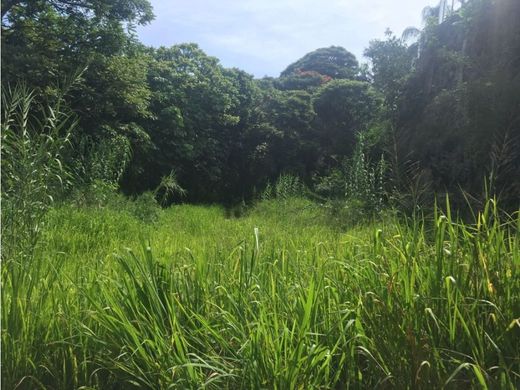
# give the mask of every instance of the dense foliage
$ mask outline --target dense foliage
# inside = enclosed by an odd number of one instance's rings
[[[493,192],[501,196],[504,203],[508,202],[512,208],[518,207],[520,196],[519,188],[520,164],[520,2],[514,0],[492,1],[469,1],[457,12],[448,15],[442,24],[429,23],[419,38],[420,52],[414,64],[414,69],[403,86],[395,124],[398,154],[419,162],[434,190],[456,192],[461,188],[476,197],[482,189],[482,175],[489,175]]]
[[[132,26],[153,20],[150,4],[146,0],[118,1],[86,0],[82,1],[3,1],[2,6],[2,85],[13,85],[22,80],[44,98],[55,95],[63,76],[82,72],[81,82],[66,99],[79,121],[72,142],[78,161],[71,163],[86,184],[99,180],[115,182],[127,195],[155,189],[173,170],[186,193],[185,200],[233,203],[250,198],[283,173],[298,175],[309,187],[337,171],[352,157],[357,133],[367,133],[368,156],[376,160],[384,151],[391,166],[387,188],[409,193],[412,182],[429,194],[451,192],[460,207],[461,189],[475,199],[481,199],[484,180],[503,199],[503,206],[516,207],[520,196],[519,180],[509,180],[520,175],[519,147],[520,57],[520,6],[517,1],[472,0],[451,9],[447,1],[424,11],[424,29],[409,28],[401,39],[387,31],[387,39],[372,41],[365,52],[371,67],[360,66],[354,55],[339,46],[317,49],[289,65],[278,78],[255,79],[239,69],[226,69],[192,43],[165,48],[146,48],[136,40]],[[109,161],[99,173],[100,160]]]

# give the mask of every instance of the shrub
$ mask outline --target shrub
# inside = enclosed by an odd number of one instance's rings
[[[132,214],[137,218],[146,223],[152,223],[157,221],[159,217],[160,207],[159,203],[157,201],[153,192],[146,192],[135,198],[135,200],[131,204],[132,210]]]
[[[102,137],[94,138],[90,136],[82,136],[80,140],[76,142],[77,156],[74,160],[75,169],[84,186],[88,186],[93,183],[103,181],[117,186],[131,158],[131,148],[129,139],[115,130],[107,126],[102,126],[101,131]]]
[[[115,183],[104,181],[99,179],[95,179],[89,185],[80,186],[74,190],[71,197],[72,203],[79,207],[88,207],[101,208],[108,207],[117,208],[126,207],[127,199],[122,194],[118,193],[118,187]]]
[[[358,134],[358,140],[352,158],[344,161],[341,167],[332,169],[328,175],[315,177],[314,189],[318,195],[326,198],[325,207],[330,211],[332,218],[342,224],[346,221],[356,223],[368,216],[381,213],[385,202],[385,180],[387,165],[383,156],[376,164],[368,159],[368,149],[364,134]]]
[[[155,198],[159,197],[159,202],[162,206],[166,206],[175,196],[180,197],[186,196],[187,192],[178,182],[176,172],[175,170],[171,170],[171,172],[167,175],[162,177],[161,181],[157,188],[155,189],[153,194]]]

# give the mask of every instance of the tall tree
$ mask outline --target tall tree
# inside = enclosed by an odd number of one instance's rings
[[[336,79],[355,79],[359,72],[359,65],[354,55],[342,47],[338,46],[332,46],[327,48],[321,48],[307,54],[297,61],[291,64],[281,73],[281,77],[287,77],[292,75],[296,75],[300,72],[316,72],[321,75],[327,76]]]
[[[91,166],[101,152],[106,153],[114,142],[128,145],[128,136],[143,132],[135,122],[149,115],[148,106],[150,92],[147,83],[147,66],[149,59],[144,49],[136,40],[131,30],[131,25],[148,23],[153,17],[151,6],[148,0],[97,0],[51,1],[34,0],[30,1],[2,1],[2,82],[4,86],[22,80],[28,85],[50,95],[56,93],[54,86],[69,75],[82,70],[83,81],[69,94],[68,103],[79,116],[80,122],[74,141],[82,160],[83,173],[93,171]],[[114,161],[120,158],[115,155],[108,159]]]
[[[150,22],[154,18],[151,5],[148,0],[1,0],[1,15],[3,23],[4,16],[8,16],[8,21],[10,15],[18,13],[22,10],[26,10],[32,13],[37,12],[45,8],[50,7],[60,14],[73,15],[80,18],[94,18],[120,21],[143,24]]]
[[[493,177],[496,194],[503,193],[504,201],[517,206],[520,186],[517,179],[509,180],[504,179],[519,177],[520,163],[516,150],[520,137],[519,99],[520,29],[520,3],[515,0],[491,1],[474,1],[466,2],[460,10],[446,19],[442,24],[433,24],[423,31],[424,44],[414,72],[405,85],[398,109],[399,153],[410,157],[420,163],[423,170],[431,179],[432,188],[439,192],[447,191],[458,192],[462,188],[478,198],[486,172]]]
[[[194,44],[184,44],[167,48],[163,47],[152,51],[153,60],[150,64],[148,75],[148,82],[152,92],[150,104],[151,117],[142,122],[157,150],[147,157],[146,179],[139,177],[127,177],[125,182],[128,189],[136,191],[152,188],[158,184],[162,176],[168,175],[173,168],[177,171],[179,181],[187,190],[192,200],[211,200],[212,196],[218,197],[224,169],[226,165],[232,137],[232,129],[239,124],[240,118],[236,113],[236,108],[239,104],[238,93],[232,81],[224,76],[224,71],[216,58],[208,56]]]
[[[345,156],[349,156],[352,152],[356,137],[356,133],[366,131],[379,115],[381,104],[381,98],[369,83],[351,80],[335,80],[328,83],[319,89],[314,97],[313,104],[317,115],[316,123],[319,139],[321,158],[325,165],[332,165],[338,162]]]
[[[364,55],[371,61],[371,74],[373,81],[373,85],[384,94],[386,106],[391,114],[396,114],[398,100],[402,94],[405,83],[412,70],[412,66],[415,58],[413,53],[403,40],[396,37],[389,31],[387,31],[385,40],[374,40],[370,42],[369,47],[365,50]]]

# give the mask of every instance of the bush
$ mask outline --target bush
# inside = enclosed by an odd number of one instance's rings
[[[127,199],[122,194],[118,193],[118,186],[116,184],[98,179],[94,179],[90,184],[76,188],[73,192],[71,196],[72,203],[79,207],[86,207],[103,208],[107,207],[118,208],[122,208],[126,207]]]
[[[118,185],[126,168],[131,160],[132,154],[130,142],[126,136],[119,133],[119,131],[108,126],[102,126],[99,130],[99,134],[96,138],[89,135],[82,135],[74,141],[74,146],[76,154],[72,159],[72,163],[75,171],[82,184],[87,186],[94,182],[104,182]]]
[[[323,176],[315,175],[313,179],[315,183],[314,186],[314,191],[319,195],[328,199],[344,199],[345,195],[346,185],[346,177],[345,172],[347,167],[345,166],[339,168],[335,168],[330,171],[328,175]]]
[[[358,134],[358,141],[351,159],[344,161],[341,167],[332,169],[328,175],[315,178],[315,184],[314,188],[318,195],[326,197],[325,206],[330,212],[334,220],[343,219],[350,223],[356,223],[375,214],[380,214],[383,210],[386,196],[384,187],[387,165],[382,155],[377,163],[371,162],[368,158],[368,148],[363,134]]]
[[[186,197],[187,191],[179,184],[175,170],[171,170],[171,172],[167,175],[162,177],[161,181],[157,188],[155,189],[153,194],[155,198],[159,198],[161,206],[165,206],[172,202],[173,198],[178,197]]]
[[[133,215],[140,220],[146,223],[152,223],[157,221],[159,217],[159,213],[161,209],[159,204],[155,198],[154,193],[150,192],[145,192],[137,197],[131,204],[132,212]]]

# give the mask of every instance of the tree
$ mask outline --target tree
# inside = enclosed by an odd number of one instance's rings
[[[499,1],[473,1],[465,3],[461,9],[440,24],[433,24],[423,31],[422,39],[424,43],[414,71],[404,85],[402,97],[399,101],[397,127],[399,133],[397,139],[398,153],[419,163],[422,169],[431,180],[431,187],[438,192],[447,191],[460,194],[460,187],[476,198],[480,196],[485,173],[492,172],[494,191],[503,195],[503,205],[508,203],[516,208],[520,185],[517,180],[506,180],[518,177],[520,164],[516,151],[520,132],[519,107],[520,91],[518,73],[518,54],[520,50],[520,3],[515,0]],[[466,202],[461,196],[452,196],[453,201]]]
[[[275,80],[274,85],[277,89],[284,90],[301,90],[312,91],[333,79],[329,76],[321,74],[316,71],[305,71],[298,69],[294,73],[284,77],[281,77]]]
[[[431,6],[426,6],[422,11],[422,22],[423,26],[437,25],[443,22],[457,11],[456,4],[457,4],[461,7],[466,4],[466,0],[451,0],[451,5],[449,0],[440,0],[438,5],[433,7]],[[403,32],[401,37],[406,43],[406,41],[419,38],[422,34],[422,30],[413,26],[409,26]]]
[[[321,48],[307,54],[303,57],[290,65],[281,73],[281,77],[287,77],[297,75],[302,72],[316,72],[321,75],[336,79],[355,79],[359,72],[359,65],[354,55],[342,47],[336,46],[332,46],[327,48]]]
[[[216,58],[208,56],[195,44],[182,44],[168,48],[162,47],[151,52],[152,58],[148,73],[148,83],[152,92],[150,102],[151,117],[143,120],[142,124],[149,134],[156,150],[144,160],[146,177],[125,177],[125,187],[132,192],[154,188],[159,184],[161,177],[167,175],[174,169],[177,173],[180,184],[186,189],[191,200],[211,200],[213,196],[218,197],[229,152],[232,131],[241,121],[235,110],[239,104],[238,93],[232,81],[224,76],[224,71]]]
[[[228,204],[235,203],[252,196],[253,188],[262,182],[265,171],[258,168],[255,152],[259,146],[263,137],[261,124],[266,120],[264,114],[260,109],[262,97],[260,88],[251,75],[238,69],[223,69],[223,75],[233,86],[235,102],[230,109],[230,115],[237,119],[235,125],[230,126],[221,134],[226,135],[227,139],[222,141],[228,144],[226,160],[223,170],[221,185],[221,196],[223,201]]]
[[[9,24],[13,21],[9,17],[24,10],[34,14],[50,7],[59,14],[64,14],[80,18],[92,18],[134,23],[143,24],[150,22],[154,17],[151,5],[148,0],[1,0],[1,9],[2,25],[5,16],[8,16]]]
[[[89,81],[97,81],[99,73],[112,73],[116,71],[119,75],[111,87],[114,91],[119,85],[127,91],[119,93],[130,98],[131,85],[137,82],[135,76],[138,68],[143,68],[143,57],[139,54],[141,50],[134,37],[126,31],[125,25],[135,21],[143,23],[150,20],[153,16],[149,2],[144,0],[120,1],[113,2],[98,0],[78,0],[76,1],[17,1],[6,11],[6,15],[2,22],[2,58],[3,82],[12,84],[21,79],[31,86],[45,91],[64,75],[74,73],[79,69],[89,68],[85,73],[86,85],[91,91],[95,90],[95,85],[88,85]],[[143,86],[138,82],[139,92],[131,93],[135,96],[143,93]],[[132,77],[124,75],[123,70],[127,71],[131,69]],[[106,85],[103,85],[103,91],[99,91],[99,95],[104,95]],[[100,96],[96,96],[92,101],[98,101]],[[86,106],[87,111],[97,111]],[[137,103],[134,98],[134,103],[143,106],[142,102]],[[140,81],[144,80],[141,73]],[[139,111],[145,110],[140,106]]]
[[[268,145],[274,168],[274,175],[278,175],[285,171],[304,176],[308,174],[314,166],[316,148],[313,143],[314,139],[312,124],[315,114],[312,105],[311,94],[305,91],[281,91],[273,90],[264,97],[263,109],[268,122],[276,131],[272,133]]]
[[[142,139],[144,130],[135,123],[149,115],[148,107],[150,92],[147,82],[147,70],[149,59],[142,45],[138,44],[128,27],[135,23],[146,23],[154,17],[148,0],[111,1],[101,0],[47,1],[2,1],[2,83],[4,87],[22,81],[47,97],[58,93],[54,85],[68,75],[82,71],[82,82],[67,96],[67,103],[79,116],[79,127],[72,141],[78,153],[83,178],[89,183],[85,173],[93,171],[91,166],[98,158],[101,150],[108,151],[115,140],[136,150],[141,147],[133,142]],[[120,160],[115,153],[110,160]],[[120,171],[119,163],[116,171]]]
[[[317,115],[316,124],[320,148],[321,158],[327,165],[339,162],[343,156],[350,156],[355,142],[356,133],[366,131],[378,116],[380,111],[381,99],[379,95],[369,83],[351,80],[334,80],[321,87],[316,93],[313,99],[314,109]]]
[[[385,97],[385,104],[391,113],[395,113],[398,100],[402,94],[407,77],[411,74],[414,56],[401,38],[400,40],[389,31],[386,32],[386,40],[374,40],[370,42],[369,47],[365,50],[364,55],[370,59],[371,65],[371,73],[374,87],[383,93]]]

